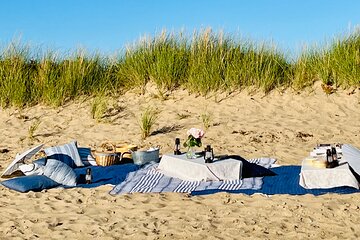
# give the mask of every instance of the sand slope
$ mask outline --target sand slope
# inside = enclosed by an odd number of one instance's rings
[[[90,99],[83,99],[56,109],[43,106],[35,106],[22,110],[10,109],[0,110],[0,150],[6,149],[10,152],[0,153],[0,172],[10,163],[16,154],[40,142],[48,146],[65,143],[76,138],[81,146],[95,146],[105,141],[134,143],[144,147],[159,145],[162,153],[171,152],[175,136],[184,141],[187,129],[191,127],[203,128],[202,116],[210,115],[210,126],[202,143],[213,145],[216,154],[237,153],[247,158],[265,156],[275,157],[283,165],[294,164],[298,165],[316,143],[326,142],[333,143],[337,142],[348,143],[360,147],[360,91],[347,95],[352,90],[340,91],[327,97],[317,85],[314,90],[308,90],[301,93],[275,91],[265,96],[260,93],[237,92],[229,95],[225,93],[207,97],[195,96],[180,90],[170,95],[165,101],[155,97],[156,92],[152,89],[144,96],[128,93],[118,99],[119,111],[105,119],[108,123],[98,123],[90,117]],[[253,238],[270,239],[337,238],[356,239],[360,237],[358,225],[360,218],[360,194],[349,195],[291,196],[234,195],[223,193],[199,197],[190,197],[185,194],[138,194],[112,197],[108,193],[112,186],[105,186],[94,189],[53,189],[39,193],[33,192],[22,194],[0,187],[0,239],[44,239],[55,238],[84,239],[88,238],[111,239],[234,239]],[[145,140],[141,140],[138,119],[143,109],[148,106],[157,107],[160,113],[154,134]],[[34,139],[30,140],[28,128],[37,121],[41,124],[34,133]]]

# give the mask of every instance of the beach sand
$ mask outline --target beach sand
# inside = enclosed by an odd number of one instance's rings
[[[184,142],[187,129],[193,127],[204,128],[202,119],[210,116],[209,125],[202,143],[212,145],[216,154],[236,153],[246,158],[274,157],[280,165],[300,165],[302,160],[317,143],[348,143],[360,148],[360,89],[342,90],[327,96],[317,83],[313,88],[298,93],[291,90],[281,91],[275,90],[267,94],[245,90],[241,92],[211,94],[207,97],[197,96],[182,90],[174,91],[164,100],[158,97],[155,89],[150,87],[145,95],[139,95],[134,92],[126,93],[117,99],[117,108],[99,124],[90,116],[91,99],[84,98],[58,108],[53,108],[39,105],[21,110],[13,109],[0,110],[0,150],[8,150],[0,154],[1,173],[17,154],[39,143],[49,146],[66,143],[75,138],[80,146],[96,146],[106,141],[135,143],[142,148],[159,145],[162,153],[172,152],[174,140],[177,136]],[[303,196],[276,195],[272,196],[219,193],[211,195],[190,197],[186,194],[139,194],[112,196],[108,194],[113,186],[103,186],[95,189],[52,189],[41,192],[18,193],[0,186],[0,239],[168,239],[300,239],[309,238],[358,239],[360,235],[360,194],[341,195],[331,194],[320,196],[307,195]],[[141,112],[149,105],[159,110],[159,118],[151,136],[142,141],[138,121]],[[39,125],[30,140],[28,128],[38,121]]]

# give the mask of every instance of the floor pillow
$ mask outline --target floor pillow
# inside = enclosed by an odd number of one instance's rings
[[[30,176],[23,176],[6,180],[1,182],[2,185],[11,189],[14,190],[21,192],[36,191],[43,191],[41,190],[53,188],[59,186],[59,183],[56,182],[46,176],[42,175],[32,175]]]
[[[71,167],[64,163],[55,159],[47,159],[47,162],[43,169],[44,173],[44,175],[48,177],[58,183],[67,186],[76,186],[77,180],[77,179],[76,175],[74,171]]]
[[[82,167],[84,166],[83,162],[82,162],[77,148],[76,141],[72,141],[72,142],[60,146],[56,146],[44,149],[45,154],[46,154],[48,159],[55,159],[65,163],[71,167],[73,168],[78,167]]]

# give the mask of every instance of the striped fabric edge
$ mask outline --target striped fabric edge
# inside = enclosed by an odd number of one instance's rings
[[[97,166],[96,160],[95,159],[92,155],[91,153],[91,149],[89,148],[83,147],[79,147],[77,148],[79,153],[80,158],[84,165],[85,166]]]
[[[219,187],[219,189],[224,190],[237,190],[241,189],[243,182],[242,180],[226,180],[222,182],[222,183]]]
[[[149,171],[150,174],[147,174],[143,176],[140,180],[133,188],[129,193],[140,192],[142,193],[151,192],[154,187],[158,184],[160,180],[163,176],[164,175],[158,172],[156,173],[152,172],[154,171]]]
[[[179,185],[173,190],[173,192],[184,193],[189,193],[193,191],[200,185],[200,181],[181,181]]]
[[[148,164],[148,165],[143,166],[143,168],[138,170],[138,171],[131,172],[129,173],[124,181],[114,187],[109,193],[110,195],[114,195],[121,194],[130,193],[134,186],[134,184],[138,183],[141,179],[147,172],[149,169],[153,167],[152,164]]]
[[[270,168],[272,164],[274,164],[276,161],[276,159],[272,158],[267,158],[261,157],[263,158],[252,158],[247,160],[248,162],[256,164],[262,166],[266,168]]]

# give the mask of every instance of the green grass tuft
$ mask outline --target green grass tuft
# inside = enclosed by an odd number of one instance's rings
[[[139,122],[141,133],[142,140],[150,136],[152,130],[157,121],[159,113],[158,111],[150,107],[147,107],[143,112],[140,117]]]

